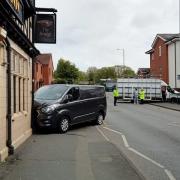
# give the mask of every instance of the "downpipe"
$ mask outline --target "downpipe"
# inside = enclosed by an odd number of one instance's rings
[[[9,156],[10,155],[14,154],[14,146],[12,144],[12,116],[11,99],[11,46],[8,38],[5,39],[6,44],[7,56],[7,103],[8,101],[7,106],[7,122],[8,126],[7,127],[8,129],[7,144]]]

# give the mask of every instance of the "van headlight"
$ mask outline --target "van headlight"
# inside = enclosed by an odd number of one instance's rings
[[[56,109],[58,105],[51,105],[49,106],[43,107],[41,110],[41,112],[51,114],[49,113],[53,113]]]

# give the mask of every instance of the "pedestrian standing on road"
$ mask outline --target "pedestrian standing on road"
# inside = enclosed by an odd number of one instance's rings
[[[166,102],[166,95],[167,95],[166,91],[166,87],[162,87],[161,90],[162,94],[162,98],[163,102]]]
[[[138,104],[138,92],[137,88],[135,88],[133,94],[133,96],[134,104]]]
[[[142,87],[139,93],[140,103],[143,104],[144,104],[145,94],[145,92],[143,88]]]
[[[119,94],[117,86],[116,85],[113,91],[114,102],[114,106],[116,106],[118,97],[119,97]]]

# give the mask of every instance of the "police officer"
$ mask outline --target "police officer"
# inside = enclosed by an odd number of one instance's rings
[[[113,91],[114,102],[114,106],[116,106],[117,100],[119,96],[118,87],[117,89],[116,85]]]
[[[145,96],[145,92],[143,88],[142,87],[139,93],[139,96],[141,104],[145,103],[144,102]]]

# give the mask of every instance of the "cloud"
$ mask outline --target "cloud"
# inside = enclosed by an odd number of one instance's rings
[[[118,48],[125,48],[125,61],[126,65],[131,66],[135,71],[139,67],[149,67],[149,56],[145,55],[145,51],[149,49],[156,34],[159,33],[176,33],[178,30],[178,2],[170,0],[161,0],[157,1],[147,0],[110,0],[75,0],[77,1],[69,0],[51,0],[51,7],[58,9],[57,18],[57,45],[36,45],[43,52],[52,52],[55,66],[60,58],[61,57],[67,58],[77,65],[81,70],[85,70],[90,66],[95,66],[99,67],[115,65],[123,63],[122,52],[115,50]],[[49,1],[36,0],[36,6],[41,7],[49,7]]]

